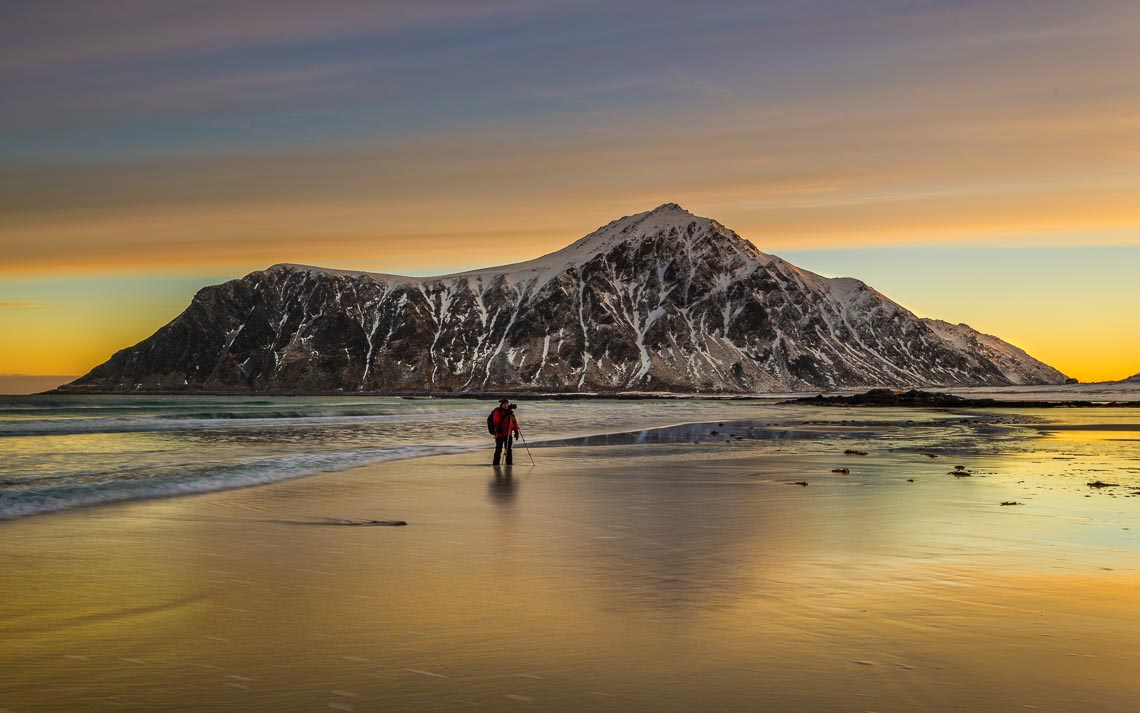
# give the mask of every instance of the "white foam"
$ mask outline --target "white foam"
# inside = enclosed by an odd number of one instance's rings
[[[186,431],[301,426],[328,426],[409,421],[409,413],[377,415],[285,416],[267,414],[254,418],[195,418],[139,417],[126,418],[114,417],[39,419],[0,422],[0,437],[11,437],[49,435],[73,435],[107,433]],[[470,416],[469,412],[460,410],[411,414],[420,420],[434,420]]]
[[[76,507],[134,500],[169,497],[250,487],[328,472],[340,471],[369,464],[432,455],[452,454],[469,451],[471,447],[398,446],[394,447],[341,452],[308,454],[302,453],[228,465],[224,473],[180,480],[143,479],[118,483],[112,481],[94,484],[76,483],[27,488],[6,493],[0,503],[0,520],[57,511]]]

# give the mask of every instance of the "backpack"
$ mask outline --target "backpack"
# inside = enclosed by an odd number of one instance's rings
[[[494,421],[494,416],[496,408],[487,417],[487,425],[490,435],[496,435],[496,429]]]

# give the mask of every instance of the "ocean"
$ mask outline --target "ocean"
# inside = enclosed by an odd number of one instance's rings
[[[294,397],[61,395],[0,396],[0,520],[107,502],[171,496],[253,486],[375,463],[427,455],[455,453],[488,447],[485,417],[496,403],[470,399],[408,399],[396,397]],[[523,397],[517,412],[524,436],[530,444],[677,424],[756,416],[766,408],[759,403],[704,399],[652,400],[527,400]]]

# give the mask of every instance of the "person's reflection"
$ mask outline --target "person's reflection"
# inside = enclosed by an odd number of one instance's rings
[[[511,470],[511,466],[501,466],[497,465],[493,467],[494,473],[494,477],[489,486],[491,499],[504,504],[509,504],[515,496],[517,483],[512,477]]]

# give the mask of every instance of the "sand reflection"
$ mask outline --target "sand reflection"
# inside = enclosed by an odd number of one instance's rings
[[[597,711],[789,710],[840,711],[1070,710],[1131,711],[1139,698],[1140,546],[1132,487],[1140,485],[1140,446],[1097,438],[1139,418],[1122,410],[1099,424],[1081,413],[1083,429],[1064,429],[1065,412],[1010,414],[801,412],[793,428],[740,420],[608,439],[600,445],[535,448],[536,467],[487,469],[483,453],[412,460],[253,489],[97,508],[0,524],[0,687],[0,707],[97,712],[112,706],[151,710],[450,710],[462,706]],[[299,527],[300,525],[399,521],[407,527]],[[1088,488],[1088,480],[1111,477],[1115,488]],[[971,471],[970,478],[949,475],[956,464]],[[867,456],[844,455],[853,445]]]

